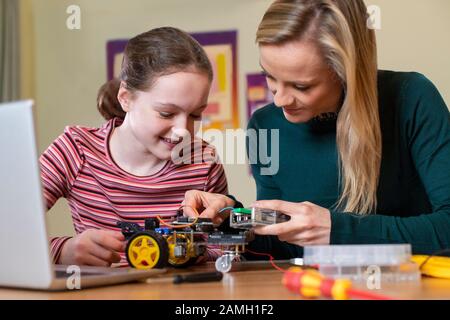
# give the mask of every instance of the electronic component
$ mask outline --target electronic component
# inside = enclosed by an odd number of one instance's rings
[[[261,208],[239,208],[231,211],[230,218],[230,225],[232,228],[243,229],[250,229],[257,226],[260,226],[276,224],[289,221],[291,217],[280,212],[274,210]]]
[[[226,234],[222,232],[216,232],[208,235],[208,243],[210,244],[225,245],[244,245],[249,242],[248,241],[248,236],[246,232],[241,232],[238,234]]]

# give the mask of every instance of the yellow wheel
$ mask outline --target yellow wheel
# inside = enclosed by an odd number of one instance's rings
[[[194,264],[197,259],[195,255],[193,244],[190,238],[183,234],[176,234],[177,244],[182,244],[186,247],[186,252],[185,256],[181,257],[175,257],[175,239],[174,235],[167,236],[167,242],[169,250],[169,256],[168,260],[169,264],[175,267],[186,267]]]
[[[163,268],[167,265],[168,257],[168,250],[167,243],[161,235],[155,232],[149,231],[138,233],[131,237],[127,245],[126,252],[127,260],[132,267],[139,269]]]

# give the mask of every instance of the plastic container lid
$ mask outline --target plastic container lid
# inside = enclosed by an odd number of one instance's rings
[[[385,266],[395,266],[400,264],[409,262],[411,259],[411,244],[398,245],[394,244],[395,245],[343,245],[321,246],[304,246],[304,265],[320,265],[351,266],[368,266],[372,265]]]

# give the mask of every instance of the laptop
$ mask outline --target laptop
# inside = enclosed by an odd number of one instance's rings
[[[167,270],[163,269],[140,270],[129,268],[113,268],[53,265],[50,252],[46,221],[46,212],[41,185],[38,156],[36,144],[33,111],[33,101],[21,101],[9,103],[0,104],[0,235],[0,286],[7,287],[47,290],[69,290],[122,283],[140,280],[159,275]]]

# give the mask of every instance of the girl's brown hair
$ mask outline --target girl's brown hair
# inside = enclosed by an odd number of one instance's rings
[[[368,12],[363,0],[279,0],[274,2],[266,12],[258,29],[256,42],[260,45],[280,45],[292,41],[313,41],[321,51],[325,60],[338,76],[345,88],[345,98],[337,120],[337,147],[339,155],[341,194],[337,204],[343,211],[361,214],[376,212],[377,202],[377,189],[381,164],[382,144],[378,105],[377,78],[377,50],[374,30],[367,28]]]
[[[122,81],[126,89],[132,92],[138,91],[144,91],[150,89],[158,77],[181,71],[192,70],[205,73],[211,82],[213,75],[212,68],[209,60],[204,50],[198,42],[185,32],[173,27],[163,27],[150,30],[131,39],[127,44],[125,50],[119,79],[115,78],[106,83],[100,88],[97,98],[97,107],[101,115],[107,120],[109,120],[115,117],[124,118],[126,113],[123,110],[117,98],[118,92]]]

